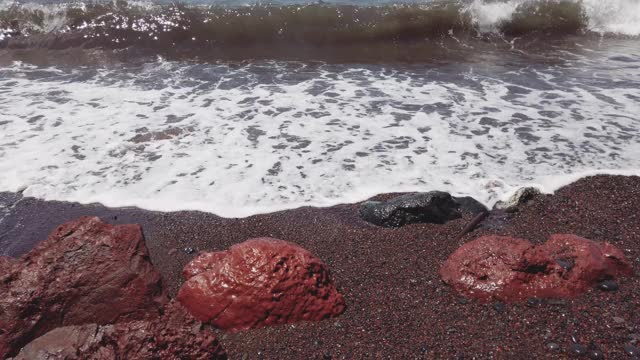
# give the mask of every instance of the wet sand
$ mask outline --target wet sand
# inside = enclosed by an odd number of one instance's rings
[[[142,225],[153,263],[160,271],[169,293],[174,296],[182,281],[180,274],[183,266],[201,250],[221,250],[252,237],[269,236],[297,243],[322,259],[330,266],[338,288],[345,297],[348,307],[344,314],[334,319],[316,323],[301,323],[236,333],[217,332],[231,359],[374,358],[412,359],[417,358],[564,358],[571,356],[574,341],[611,359],[632,358],[624,352],[625,345],[640,342],[640,281],[637,276],[621,279],[619,291],[607,292],[593,289],[575,299],[542,301],[520,304],[482,304],[464,299],[440,281],[438,270],[447,257],[462,244],[483,235],[493,234],[517,236],[539,243],[552,233],[570,233],[598,241],[608,241],[624,251],[637,273],[640,266],[640,177],[597,176],[583,179],[559,190],[553,195],[538,196],[512,213],[493,213],[472,232],[456,240],[457,235],[474,216],[470,214],[443,225],[415,224],[392,230],[371,225],[358,218],[358,203],[325,208],[302,208],[240,219],[228,219],[201,212],[160,213],[132,208],[111,209],[102,206],[37,200],[10,193],[0,193],[0,204],[7,208],[0,212],[0,255],[18,256],[26,252],[58,225],[83,215],[95,215],[113,224],[138,223]],[[559,350],[551,350],[549,344],[559,344]]]

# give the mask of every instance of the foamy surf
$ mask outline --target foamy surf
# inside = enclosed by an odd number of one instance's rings
[[[43,199],[102,203],[108,206],[132,206],[161,211],[200,210],[226,217],[240,217],[304,206],[323,206],[360,201],[379,193],[439,190],[474,197],[490,206],[522,186],[536,184],[546,191],[603,168],[608,173],[639,174],[640,76],[634,55],[621,55],[619,47],[565,55],[556,65],[530,61],[528,66],[478,62],[433,66],[336,65],[289,62],[254,62],[242,64],[202,64],[161,60],[124,66],[46,67],[17,63],[0,70],[0,190],[17,191]]]

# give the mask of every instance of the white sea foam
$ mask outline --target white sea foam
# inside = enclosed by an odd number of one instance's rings
[[[470,13],[473,20],[478,26],[479,30],[483,32],[491,32],[498,31],[500,24],[511,19],[517,8],[523,1],[490,2],[482,0],[474,0],[465,10]]]
[[[362,200],[382,192],[442,190],[472,196],[489,205],[523,185],[537,184],[548,192],[584,173],[601,169],[640,175],[640,121],[640,71],[635,67],[593,65],[599,72],[579,68],[553,67],[526,69],[495,78],[470,67],[462,75],[459,68],[386,69],[382,67],[310,66],[288,63],[261,63],[242,67],[222,65],[190,65],[162,61],[131,69],[79,68],[70,71],[53,68],[41,68],[19,63],[0,71],[0,190],[15,191],[26,188],[25,194],[47,199],[102,203],[109,206],[136,206],[163,211],[193,209],[234,217],[308,205],[323,206]]]
[[[640,0],[572,0],[581,4],[588,19],[588,30],[604,34],[617,34],[633,36],[640,36]],[[484,32],[496,31],[501,23],[510,20],[520,5],[540,2],[536,0],[515,0],[503,1],[473,0],[466,9],[478,25],[480,30]]]
[[[583,5],[589,19],[589,29],[596,32],[605,33],[614,33],[635,36],[640,35],[640,0],[583,0]]]

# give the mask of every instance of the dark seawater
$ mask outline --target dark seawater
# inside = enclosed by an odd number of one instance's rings
[[[640,4],[639,0],[529,1],[473,1],[294,3],[249,4],[237,2],[193,3],[140,2],[0,3],[0,173],[0,191],[25,190],[25,194],[46,198],[138,206],[160,210],[198,209],[226,216],[238,216],[304,205],[324,205],[361,200],[376,193],[438,189],[474,196],[489,204],[524,184],[536,184],[547,191],[585,174],[601,171],[640,174]]]
[[[562,46],[568,37],[575,36],[590,38],[611,34],[607,25],[594,25],[590,16],[608,16],[601,13],[601,4],[593,10],[580,1],[532,1],[482,2],[477,1],[435,1],[416,3],[293,4],[189,3],[172,4],[115,2],[111,3],[28,4],[6,3],[0,14],[0,49],[99,49],[122,50],[121,56],[161,55],[180,59],[221,60],[271,59],[294,60],[320,60],[346,62],[384,62],[391,61],[418,62],[469,57],[468,52],[523,50],[537,51],[549,45]],[[633,24],[621,30],[634,36]],[[629,6],[618,11],[640,10],[638,6]]]

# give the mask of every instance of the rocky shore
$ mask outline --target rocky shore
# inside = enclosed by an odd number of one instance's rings
[[[442,195],[420,198],[416,206],[437,197],[437,213],[419,217],[412,209],[399,209],[396,194],[381,195],[364,204],[348,204],[325,208],[303,208],[233,220],[199,212],[160,213],[132,208],[107,208],[102,206],[38,200],[13,193],[0,193],[0,257],[0,275],[5,285],[19,280],[37,287],[37,281],[55,282],[56,276],[27,277],[46,259],[55,271],[74,274],[72,263],[64,264],[65,257],[48,257],[42,254],[53,246],[40,242],[48,238],[66,239],[70,236],[58,226],[85,216],[96,216],[109,225],[139,224],[122,228],[134,246],[121,253],[147,260],[135,263],[133,275],[119,271],[111,284],[141,283],[135,303],[121,301],[116,288],[106,287],[104,303],[114,304],[111,312],[90,309],[83,291],[72,292],[79,300],[69,301],[71,294],[54,303],[65,304],[59,308],[38,302],[38,308],[53,309],[42,319],[28,323],[38,330],[27,336],[30,345],[16,340],[13,346],[26,346],[20,356],[33,359],[39,348],[59,338],[71,339],[72,344],[56,344],[67,348],[81,341],[91,356],[114,354],[130,358],[161,354],[169,357],[180,351],[193,355],[209,349],[212,357],[240,359],[474,358],[589,358],[630,359],[640,357],[640,281],[636,275],[640,266],[640,177],[596,176],[579,180],[549,196],[529,192],[522,203],[486,213],[480,206]],[[312,282],[329,288],[318,317],[305,313],[299,316],[284,307],[267,326],[239,331],[220,330],[193,318],[175,301],[191,262],[201,251],[218,260],[238,249],[245,240],[267,237],[286,241],[272,245],[287,249],[288,257],[302,257],[296,268],[310,266],[325,280]],[[496,236],[509,237],[522,254],[498,256],[491,266],[522,258],[537,265],[519,272],[516,283],[523,289],[534,283],[532,295],[475,297],[441,270],[454,253],[475,241],[495,241]],[[24,314],[38,314],[15,288],[3,298],[0,328],[8,328],[7,317],[19,321]],[[86,268],[76,277],[55,286],[43,286],[40,298],[53,298],[69,283],[93,296],[80,279],[109,268]],[[554,276],[554,297],[536,287],[543,276]],[[125,346],[125,342],[150,344],[144,353]],[[379,226],[362,219],[365,214],[382,215]],[[101,246],[86,254],[84,259],[98,262]],[[566,287],[575,278],[578,283],[569,294],[557,289]],[[310,287],[296,289],[299,294],[318,293]],[[145,247],[141,246],[135,229],[142,229]],[[163,335],[149,339],[135,334],[156,333]],[[191,283],[203,269],[186,276]],[[288,318],[316,320],[286,323]],[[99,312],[102,317],[93,319],[87,311]],[[570,238],[554,238],[553,234],[572,234]],[[141,314],[139,309],[156,309],[150,314]],[[575,243],[569,250],[557,244]],[[402,213],[410,217],[410,221],[400,220]],[[427,219],[438,219],[437,223],[423,223]],[[231,267],[243,267],[227,259]],[[326,303],[341,306],[327,309]],[[158,272],[163,290],[158,289]],[[381,205],[380,211],[372,210],[374,205]],[[65,255],[74,262],[77,255]],[[96,334],[90,338],[82,337],[86,333]]]

